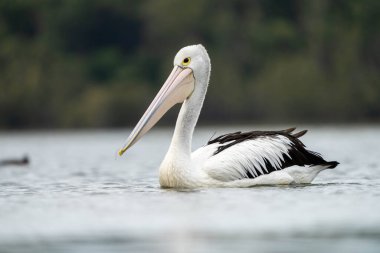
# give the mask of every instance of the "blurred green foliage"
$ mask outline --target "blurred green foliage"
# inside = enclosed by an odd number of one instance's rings
[[[297,0],[221,0],[163,1],[149,0],[137,1],[115,0],[64,0],[48,1],[0,0],[0,128],[57,127],[104,127],[133,125],[142,114],[171,70],[173,57],[180,48],[189,44],[202,43],[208,49],[212,62],[212,73],[209,91],[200,121],[210,123],[217,122],[358,122],[379,121],[380,111],[380,0],[368,0],[305,1]],[[164,119],[172,122],[175,112]]]

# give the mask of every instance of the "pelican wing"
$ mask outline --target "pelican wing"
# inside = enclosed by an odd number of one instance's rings
[[[317,153],[307,150],[304,145],[298,138],[305,134],[306,130],[292,135],[295,128],[279,131],[263,131],[239,132],[223,135],[209,141],[202,151],[198,152],[209,157],[203,164],[203,170],[212,178],[225,182],[230,181],[248,178],[254,178],[295,165],[302,166],[307,166],[322,165],[328,168],[333,168],[339,163],[335,162],[327,162]]]

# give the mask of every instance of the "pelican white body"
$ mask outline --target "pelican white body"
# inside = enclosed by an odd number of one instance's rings
[[[317,154],[304,148],[303,143],[297,138],[303,135],[306,131],[295,134],[291,134],[294,129],[261,132],[255,131],[244,133],[239,132],[218,137],[192,153],[192,137],[205,97],[209,83],[211,67],[210,59],[206,50],[202,45],[193,45],[182,48],[174,58],[174,69],[161,89],[119,152],[120,156],[134,144],[176,103],[183,103],[178,116],[170,147],[159,169],[159,179],[161,187],[182,188],[219,187],[247,187],[259,185],[290,184],[294,183],[301,184],[312,182],[319,172],[327,168],[333,168],[339,163],[335,162],[327,162]]]

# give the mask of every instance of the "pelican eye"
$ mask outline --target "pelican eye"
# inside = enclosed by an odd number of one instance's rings
[[[191,60],[191,58],[189,57],[187,57],[183,59],[182,64],[184,66],[188,66],[190,64]]]

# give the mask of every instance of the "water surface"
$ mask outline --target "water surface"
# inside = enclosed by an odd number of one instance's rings
[[[158,182],[158,167],[168,147],[172,132],[171,128],[152,131],[121,158],[116,158],[116,152],[127,136],[129,130],[117,131],[33,132],[0,133],[0,160],[7,158],[29,156],[31,164],[25,167],[11,166],[0,167],[0,252],[232,252],[380,252],[380,127],[308,127],[311,131],[302,139],[310,149],[318,151],[328,160],[338,160],[341,164],[335,169],[322,172],[313,184],[305,186],[288,186],[258,187],[246,189],[219,189],[177,190],[160,189]],[[221,134],[238,129],[250,129],[248,128],[199,128],[194,135],[194,146],[198,147],[204,144],[214,133]]]

